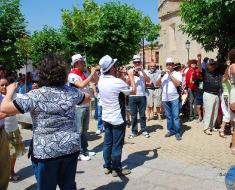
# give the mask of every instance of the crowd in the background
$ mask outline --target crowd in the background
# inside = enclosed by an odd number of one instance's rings
[[[150,137],[148,126],[149,121],[161,122],[166,117],[167,129],[166,138],[174,136],[178,141],[182,140],[182,116],[188,121],[204,122],[202,131],[208,136],[219,129],[219,135],[224,138],[227,133],[225,129],[230,128],[229,132],[233,133],[235,118],[235,63],[235,53],[233,49],[229,55],[229,59],[225,64],[221,64],[212,59],[205,57],[202,61],[202,57],[199,53],[195,59],[189,60],[186,65],[174,62],[172,58],[168,57],[161,67],[155,63],[150,63],[145,69],[139,55],[133,55],[132,65],[127,67],[118,67],[118,60],[107,55],[101,58],[98,66],[87,69],[84,56],[77,54],[73,55],[69,75],[66,71],[67,65],[61,57],[54,55],[47,55],[38,69],[38,73],[16,74],[7,75],[4,67],[0,66],[0,91],[1,95],[0,130],[1,139],[0,160],[0,166],[5,168],[0,170],[0,189],[7,189],[8,180],[17,181],[21,178],[15,173],[14,168],[17,156],[25,152],[15,115],[16,114],[30,112],[33,121],[32,125],[33,135],[29,151],[37,182],[38,189],[56,189],[57,184],[61,189],[76,189],[75,177],[77,164],[77,160],[88,161],[96,153],[88,150],[88,133],[91,109],[90,104],[91,98],[90,93],[92,89],[97,105],[97,116],[98,121],[96,134],[100,136],[104,132],[103,154],[105,174],[112,173],[113,177],[130,174],[132,172],[127,168],[123,169],[121,163],[122,149],[124,142],[126,126],[131,126],[130,139],[137,138],[139,134],[146,138]],[[235,155],[235,136],[231,145],[231,150]],[[140,123],[140,129],[138,129],[138,116]]]

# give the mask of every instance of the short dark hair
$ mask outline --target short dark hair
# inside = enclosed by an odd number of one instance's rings
[[[58,55],[50,54],[45,56],[40,66],[39,67],[39,86],[61,86],[65,84],[67,76],[66,65],[65,61],[59,56]]]
[[[204,63],[208,63],[206,62],[210,59],[207,57],[206,56],[203,60]]]

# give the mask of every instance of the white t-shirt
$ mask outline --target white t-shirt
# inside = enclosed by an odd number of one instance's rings
[[[179,93],[178,95],[177,89],[173,83],[169,75],[167,74],[166,74],[162,77],[161,81],[162,91],[162,101],[172,101],[178,98],[179,98]],[[182,74],[179,72],[173,71],[172,76],[176,79],[182,83]],[[160,79],[160,76],[159,77]]]
[[[83,81],[81,77],[78,75],[73,73],[69,73],[68,78],[68,82],[70,87],[72,85],[70,84],[75,84],[78,80],[82,82]],[[87,93],[89,93],[89,89],[88,85],[86,86],[85,87],[81,89],[79,88],[82,92]],[[78,105],[76,106],[80,107],[89,107],[89,103],[86,104]],[[87,77],[90,76],[86,73],[83,74]]]
[[[145,81],[144,76],[142,72],[141,71],[139,76],[134,76],[134,80],[136,85],[136,94],[134,95],[129,95],[132,96],[146,96],[145,89]]]
[[[111,75],[104,75],[100,77],[98,84],[99,92],[102,104],[102,120],[109,123],[113,125],[119,125],[123,123],[125,119],[125,95],[129,95],[131,92],[131,88],[122,80]]]
[[[11,117],[6,117],[5,120],[5,128],[6,132],[9,132],[7,133],[15,131],[18,127],[18,122],[16,116],[9,116]],[[21,95],[19,94],[14,94],[13,97],[13,99],[21,97]]]
[[[156,70],[153,72],[150,71],[152,70],[147,70],[146,74],[148,74],[146,75],[150,78],[150,82],[153,83],[154,87],[158,87],[156,85],[157,78],[158,79],[161,74],[161,71],[160,70]]]

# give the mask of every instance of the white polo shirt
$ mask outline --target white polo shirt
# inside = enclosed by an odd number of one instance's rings
[[[166,74],[162,77],[161,81],[162,91],[162,101],[172,101],[180,97],[179,96],[177,89],[173,83],[169,75],[167,74]],[[182,74],[179,72],[173,71],[172,76],[176,79],[182,83]],[[160,79],[160,76],[159,77]]]
[[[102,120],[109,123],[113,125],[119,125],[123,123],[125,119],[125,95],[129,95],[131,92],[131,88],[122,80],[111,75],[102,75],[99,80],[98,84],[99,92],[102,104]]]

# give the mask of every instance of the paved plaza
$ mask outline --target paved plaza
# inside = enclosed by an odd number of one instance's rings
[[[129,190],[217,190],[225,190],[224,177],[226,171],[230,166],[235,164],[235,157],[230,153],[229,144],[231,140],[231,135],[224,139],[218,136],[218,132],[214,132],[212,136],[206,136],[202,131],[202,123],[197,123],[197,121],[183,123],[184,132],[182,141],[177,141],[174,136],[166,139],[164,135],[166,132],[166,120],[160,121],[155,120],[148,122],[148,129],[151,137],[147,139],[141,135],[133,139],[127,139],[131,129],[127,128],[125,143],[123,150],[123,167],[127,166],[133,171],[130,175],[119,178],[114,178],[110,175],[103,174],[102,146],[103,136],[95,136],[96,126],[96,121],[91,120],[89,135],[89,148],[98,154],[93,157],[91,161],[78,161],[76,180],[78,190],[112,190],[126,189]],[[25,154],[17,160],[16,166],[18,173],[23,178],[19,183],[9,183],[9,190],[21,190],[25,189],[30,190],[36,189],[36,183],[30,161]],[[22,132],[24,141],[28,147],[32,132],[23,128]]]

